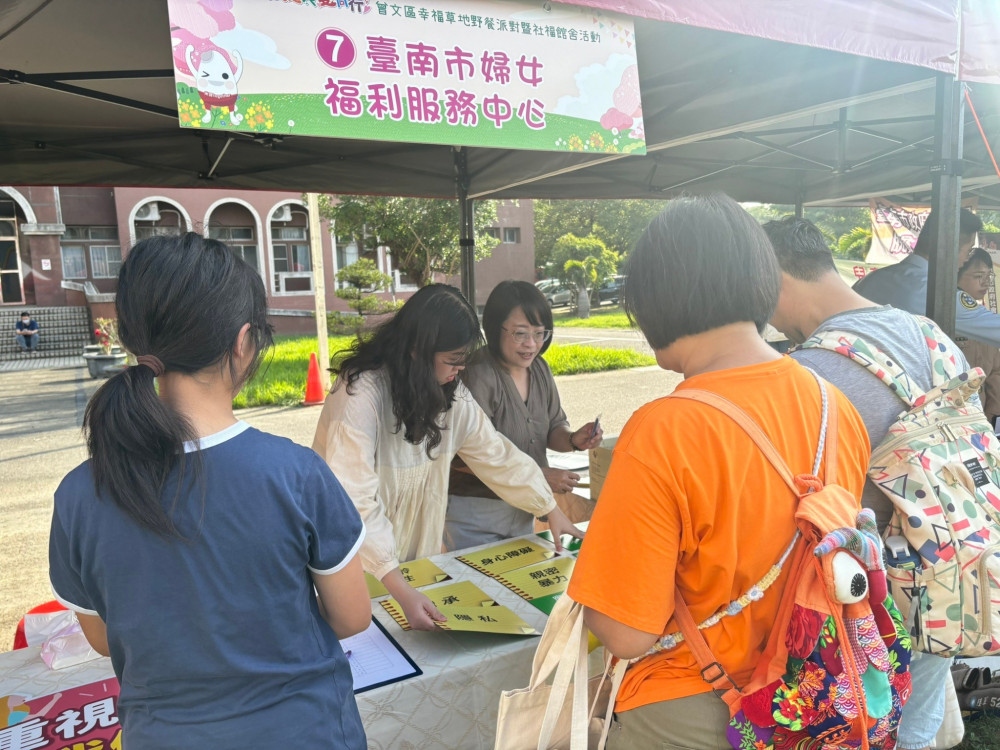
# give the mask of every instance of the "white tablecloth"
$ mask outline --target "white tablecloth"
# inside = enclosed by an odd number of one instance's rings
[[[370,745],[373,750],[486,750],[493,747],[499,691],[527,686],[531,664],[538,638],[441,631],[428,633],[403,631],[375,600],[371,606],[376,617],[423,671],[422,675],[357,695],[357,700]],[[16,692],[37,697],[114,676],[109,659],[103,658],[75,667],[51,672],[40,659],[38,646],[0,654],[0,696]],[[499,583],[454,558],[468,549],[431,558],[455,580],[471,580],[493,599],[510,608],[541,633],[548,617]],[[591,659],[591,673],[600,673],[602,649],[596,650]],[[526,537],[550,547],[545,541],[533,536]]]

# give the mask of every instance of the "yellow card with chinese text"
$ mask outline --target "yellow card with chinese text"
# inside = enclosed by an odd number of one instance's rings
[[[519,635],[529,635],[538,634],[535,629],[511,610],[503,606],[469,607],[448,606],[440,608],[442,613],[448,618],[446,622],[438,623],[438,627],[445,630],[456,631],[467,631]]]
[[[400,571],[406,581],[414,588],[419,588],[436,583],[451,580],[451,576],[446,573],[428,558],[423,558],[400,564]],[[385,596],[389,593],[382,583],[370,574],[365,573],[370,598]]]
[[[501,544],[457,557],[456,559],[492,577],[496,577],[507,572],[553,558],[555,554],[554,550],[527,539],[513,539]]]
[[[573,557],[565,556],[546,561],[497,576],[497,580],[528,601],[555,594],[560,594],[564,592],[576,561]]]
[[[433,604],[443,611],[445,607],[455,606],[466,607],[480,607],[493,605],[494,601],[473,583],[469,581],[460,581],[424,591]],[[392,598],[380,601],[382,605],[390,616],[405,630],[409,630],[410,626],[398,601]]]

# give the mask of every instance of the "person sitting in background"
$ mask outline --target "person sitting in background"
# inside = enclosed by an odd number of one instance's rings
[[[970,366],[983,369],[986,379],[980,389],[979,394],[983,409],[991,425],[997,428],[997,419],[1000,415],[1000,350],[997,346],[962,336],[956,336],[955,341],[963,351]],[[968,260],[959,270],[958,284],[961,304],[965,306],[973,304],[978,305],[986,296],[994,279],[993,262],[988,252],[981,248],[973,248]]]
[[[568,595],[585,606],[585,622],[611,653],[624,660],[643,656],[668,629],[675,612],[675,594],[681,594],[697,624],[738,600],[775,565],[795,536],[798,499],[737,422],[723,412],[688,399],[666,397],[645,405],[630,418],[615,446],[612,462],[568,588]],[[771,348],[760,336],[777,303],[781,281],[775,255],[761,226],[730,197],[720,195],[674,198],[649,226],[630,255],[623,297],[625,310],[653,348],[659,366],[686,376],[676,390],[701,389],[722,396],[746,412],[764,431],[794,474],[812,473],[823,420],[823,401],[817,379],[802,366]],[[729,708],[706,681],[686,640],[674,648],[649,655],[628,669],[618,693],[608,749],[664,747],[714,750],[728,746]],[[753,673],[776,619],[788,573],[786,568],[760,599],[701,631],[711,651],[736,685],[745,685]],[[836,481],[856,497],[861,495],[869,457],[868,439],[857,411],[829,384],[825,393],[838,404]]]
[[[583,536],[556,505],[552,492],[537,464],[496,430],[458,377],[482,339],[477,312],[457,289],[441,283],[422,288],[370,337],[359,339],[336,370],[338,377],[323,407],[312,446],[334,470],[363,517],[368,534],[361,551],[365,570],[375,576],[400,603],[412,629],[433,631],[444,617],[425,594],[409,586],[400,571],[400,563],[441,552],[447,505],[449,468],[456,454],[504,501],[549,523],[558,549],[560,534]]]
[[[483,325],[487,346],[474,354],[460,377],[495,428],[537,463],[554,493],[571,492],[581,478],[576,473],[548,467],[546,448],[562,452],[588,450],[600,444],[604,432],[593,421],[571,432],[551,370],[542,356],[550,345],[553,325],[552,312],[544,297],[533,284],[522,281],[503,281],[491,292],[483,311]],[[534,528],[534,519],[531,514],[500,502],[498,496],[469,470],[459,458],[452,465],[444,539],[447,549],[456,550],[531,533]]]
[[[15,328],[16,340],[22,352],[35,353],[37,349],[39,337],[39,326],[37,321],[33,320],[29,312],[26,311],[21,313],[20,320],[16,321]]]

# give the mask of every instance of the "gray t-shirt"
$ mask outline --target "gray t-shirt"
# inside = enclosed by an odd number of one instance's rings
[[[815,333],[834,330],[853,334],[872,344],[901,366],[918,387],[925,391],[933,387],[932,367],[928,348],[917,319],[907,312],[888,306],[857,309],[837,314],[822,322]],[[909,407],[880,380],[861,365],[836,352],[818,349],[793,350],[791,357],[810,368],[841,390],[858,411],[864,421],[873,450],[882,442],[890,425]],[[879,530],[883,530],[891,517],[892,503],[869,479],[862,495],[862,505],[875,511]],[[965,358],[958,346],[953,344],[953,350],[962,370],[969,369]]]

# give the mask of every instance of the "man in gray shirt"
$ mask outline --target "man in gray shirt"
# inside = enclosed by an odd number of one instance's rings
[[[903,310],[877,304],[858,294],[842,280],[834,265],[832,253],[820,231],[808,220],[791,217],[764,224],[782,269],[782,290],[771,324],[798,345],[820,330],[845,331],[869,342],[899,364],[919,388],[926,391],[932,387],[932,366],[929,352],[917,319]],[[866,425],[872,448],[883,442],[889,427],[908,407],[880,379],[844,355],[828,350],[808,349],[792,352],[791,356],[816,372],[841,390],[857,409]],[[919,750],[930,747],[944,717],[946,680],[950,679],[951,658],[915,653],[911,666],[913,691],[903,710],[897,746],[901,750]],[[875,511],[880,531],[884,530],[892,511],[891,501],[868,480],[861,503]],[[961,351],[953,344],[960,366],[969,369]]]

